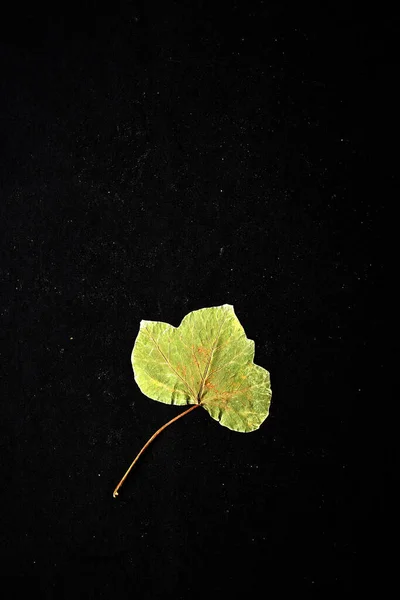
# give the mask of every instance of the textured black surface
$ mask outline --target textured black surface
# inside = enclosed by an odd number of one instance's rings
[[[376,46],[371,44],[369,17],[344,10],[278,7],[267,3],[218,3],[218,10],[201,2],[116,4],[105,15],[92,3],[74,11],[17,14],[2,22],[1,63],[1,265],[4,347],[1,434],[1,571],[49,598],[155,597],[196,598],[212,592],[234,597],[262,590],[349,590],[356,551],[353,539],[354,519],[362,521],[370,506],[363,496],[363,472],[351,470],[351,415],[368,392],[366,372],[382,367],[368,352],[368,339],[379,327],[381,315],[371,312],[365,329],[368,297],[381,272],[374,254],[379,241],[382,204],[370,195],[372,164],[366,145],[364,97],[375,73]],[[270,416],[258,432],[238,435],[220,426],[198,410],[167,429],[145,454],[115,500],[111,492],[140,447],[157,428],[182,410],[151,401],[140,393],[133,378],[129,357],[141,319],[168,321],[176,326],[191,309],[230,303],[256,347],[256,362],[271,371],[273,398]],[[365,470],[375,467],[366,447]]]

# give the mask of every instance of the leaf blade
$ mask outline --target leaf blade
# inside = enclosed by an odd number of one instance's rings
[[[254,363],[254,342],[248,339],[230,304],[196,310],[185,316],[178,328],[162,322],[142,321],[132,353],[132,364],[136,381],[144,394],[155,400],[170,404],[183,405],[201,403],[210,415],[222,425],[235,431],[248,432],[258,429],[268,415],[272,395],[269,372]]]

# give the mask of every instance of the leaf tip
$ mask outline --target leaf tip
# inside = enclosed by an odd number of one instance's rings
[[[222,305],[222,308],[230,310],[233,312],[234,312],[234,306],[230,304],[229,304],[226,303]]]

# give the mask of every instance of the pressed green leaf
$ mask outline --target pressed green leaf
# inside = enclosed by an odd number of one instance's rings
[[[154,321],[141,321],[140,328],[132,353],[132,363],[136,382],[143,393],[152,399],[168,404],[181,405],[199,404],[222,425],[237,432],[250,432],[258,429],[268,415],[271,398],[270,376],[268,371],[254,363],[254,342],[246,337],[244,330],[235,313],[232,305],[225,305],[197,310],[188,314],[177,328],[166,323]]]

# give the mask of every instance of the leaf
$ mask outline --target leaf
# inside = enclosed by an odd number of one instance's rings
[[[113,492],[114,498],[141,455],[156,437],[171,424],[197,408],[202,407],[223,426],[238,432],[250,432],[258,429],[268,415],[271,397],[270,377],[268,371],[253,363],[254,355],[254,341],[248,340],[232,306],[226,304],[222,306],[201,309],[188,314],[178,328],[162,322],[141,321],[140,328],[132,353],[132,362],[135,379],[143,393],[152,399],[169,404],[192,406],[176,416],[156,431],[145,444],[135,458]]]
[[[166,323],[154,321],[141,321],[140,328],[132,353],[132,363],[136,382],[143,393],[150,398],[164,403],[178,405],[200,405],[223,426],[238,432],[250,432],[258,429],[268,415],[271,398],[270,376],[267,370],[254,364],[254,342],[246,337],[244,330],[234,312],[233,305],[225,305],[197,310],[188,314],[177,328]]]

